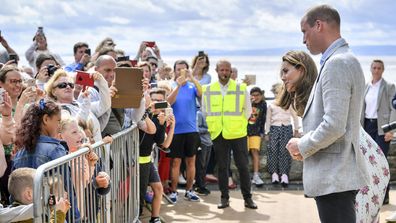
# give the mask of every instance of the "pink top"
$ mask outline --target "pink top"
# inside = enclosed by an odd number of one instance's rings
[[[300,128],[300,123],[297,115],[294,110],[293,111],[290,107],[287,111],[278,106],[273,102],[268,105],[267,110],[266,116],[265,131],[266,135],[269,132],[270,126],[274,126],[291,125],[293,119],[293,122],[294,130],[299,130]]]

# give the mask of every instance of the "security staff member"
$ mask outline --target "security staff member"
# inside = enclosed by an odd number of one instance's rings
[[[253,209],[257,209],[257,205],[253,201],[251,197],[251,183],[248,168],[247,130],[247,121],[251,113],[251,106],[248,93],[247,93],[245,84],[240,84],[230,79],[231,73],[231,63],[225,60],[220,60],[216,65],[216,71],[218,74],[218,81],[203,87],[202,110],[208,125],[208,130],[211,136],[214,146],[218,167],[219,188],[221,192],[221,201],[218,205],[219,209],[229,207],[228,170],[232,149],[234,160],[239,172],[241,183],[241,190],[245,203],[245,207]]]

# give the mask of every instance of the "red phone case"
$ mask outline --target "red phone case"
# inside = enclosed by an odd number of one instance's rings
[[[131,63],[133,67],[136,67],[138,62],[137,60],[130,60]]]
[[[94,85],[94,80],[91,76],[90,78],[90,74],[85,72],[78,71],[76,77],[76,82],[74,83],[84,86],[88,86],[93,87]]]

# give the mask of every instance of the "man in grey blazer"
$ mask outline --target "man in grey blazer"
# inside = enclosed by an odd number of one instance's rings
[[[371,66],[372,80],[368,83],[366,85],[364,96],[364,100],[361,117],[361,123],[365,130],[381,148],[385,156],[387,157],[389,149],[390,142],[393,137],[393,132],[384,132],[380,126],[396,121],[396,110],[392,108],[392,99],[395,93],[395,85],[386,81],[382,76],[384,71],[384,64],[382,60],[373,60]],[[388,186],[383,204],[389,204],[389,188]]]
[[[303,33],[303,42],[311,53],[315,55],[322,52],[320,72],[312,89],[303,117],[303,127],[304,135],[300,138],[292,138],[288,143],[287,148],[294,159],[304,161],[303,174],[304,191],[307,196],[315,198],[321,222],[341,223],[356,223],[355,200],[357,190],[364,186],[368,180],[368,173],[365,167],[363,154],[359,150],[359,135],[361,107],[363,103],[364,83],[364,76],[359,62],[349,50],[348,44],[340,35],[340,16],[334,8],[326,5],[320,5],[309,10],[301,20],[301,29]]]
[[[392,132],[385,133],[381,128],[382,125],[388,124],[396,120],[396,110],[392,108],[392,99],[395,94],[395,85],[386,81],[382,76],[384,71],[384,64],[382,60],[373,60],[371,66],[372,80],[366,84],[363,107],[361,117],[361,123],[364,128],[377,143],[381,148],[386,157],[389,149],[389,143],[393,136]]]

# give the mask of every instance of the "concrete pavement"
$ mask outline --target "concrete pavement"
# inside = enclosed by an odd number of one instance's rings
[[[245,208],[243,199],[240,190],[230,190],[230,207],[225,209],[217,209],[217,204],[220,198],[220,191],[214,191],[208,196],[201,196],[201,202],[192,202],[184,200],[184,189],[179,189],[179,199],[176,205],[168,204],[164,198],[161,210],[161,217],[167,222],[234,222],[258,222],[285,223],[293,222],[294,223],[315,223],[319,221],[314,200],[309,198],[305,198],[301,190],[268,191],[261,189],[253,191],[253,198],[258,206],[258,210],[253,210]],[[384,223],[386,217],[396,210],[396,190],[390,192],[391,203],[383,207],[381,214],[380,223]],[[146,210],[141,222],[148,222],[149,218],[149,214]]]

